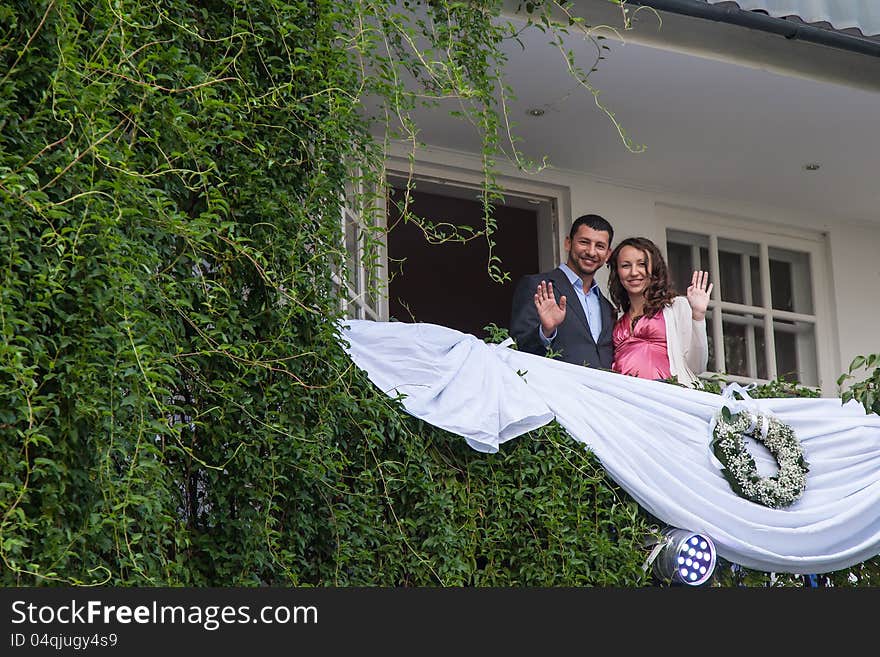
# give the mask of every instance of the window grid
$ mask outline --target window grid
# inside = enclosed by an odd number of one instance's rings
[[[810,304],[811,314],[774,308],[770,272],[771,250],[777,246],[764,239],[750,242],[758,247],[758,269],[754,274],[760,277],[760,291],[753,286],[753,264],[748,253],[739,253],[739,284],[742,288],[741,303],[721,298],[737,298],[737,293],[725,294],[719,253],[728,250],[719,246],[720,233],[697,233],[687,229],[680,230],[672,229],[667,234],[667,243],[689,246],[693,268],[711,269],[714,286],[709,305],[708,329],[712,338],[713,352],[709,373],[722,373],[730,380],[745,382],[774,380],[780,374],[777,353],[777,335],[794,334],[794,343],[788,343],[788,353],[796,352],[797,358],[797,377],[802,384],[818,386],[818,339],[819,329],[814,305]],[[740,367],[745,366],[745,373],[730,375],[727,350],[734,343],[742,344],[745,358],[740,361]],[[797,255],[805,255],[808,278],[815,276],[811,253],[791,252]],[[708,262],[702,260],[708,254]],[[813,380],[813,370],[817,380]]]

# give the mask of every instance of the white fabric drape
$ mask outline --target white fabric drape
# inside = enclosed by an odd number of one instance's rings
[[[836,29],[857,28],[866,36],[880,34],[880,3],[876,0],[736,0],[739,7],[748,10],[763,10],[775,17],[797,16],[807,23],[828,22]],[[712,4],[718,4],[726,0],[707,0]]]
[[[573,438],[589,446],[611,477],[650,513],[671,526],[706,533],[715,541],[720,557],[765,572],[818,573],[844,569],[880,553],[880,417],[866,413],[856,401],[843,405],[839,399],[758,399],[753,403],[794,428],[810,466],[805,493],[795,504],[784,509],[771,509],[736,496],[712,460],[709,423],[725,401],[720,395],[573,365],[487,344],[470,335],[437,325],[347,320],[341,332],[349,355],[379,388],[391,396],[406,395],[401,402],[409,413],[463,437],[473,449],[494,453],[502,443],[556,418]],[[773,473],[776,463],[769,455],[754,451],[760,473]]]

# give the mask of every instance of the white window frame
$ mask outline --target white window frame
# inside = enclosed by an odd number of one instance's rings
[[[715,362],[709,364],[710,371],[702,373],[703,378],[721,373],[725,379],[742,383],[756,382],[765,383],[776,378],[778,373],[775,349],[774,320],[790,320],[814,325],[814,330],[818,384],[815,388],[830,396],[836,395],[836,375],[831,340],[829,268],[826,235],[818,231],[781,225],[695,209],[657,204],[657,215],[663,229],[664,251],[666,247],[668,229],[708,236],[710,265],[711,272],[719,272],[718,239],[727,239],[759,245],[763,305],[749,305],[720,300],[722,292],[718,279],[711,280],[714,285],[708,310],[721,310],[712,314],[711,322],[707,325],[716,346],[714,353]],[[722,314],[727,311],[734,313],[763,315],[764,345],[768,379],[761,379],[756,376],[742,376],[724,373],[725,363]],[[770,289],[769,252],[771,248],[807,253],[811,275],[810,288],[803,284],[795,294],[811,293],[813,302],[813,314],[806,314],[773,309]],[[749,372],[756,373],[753,344],[748,344]],[[751,287],[749,281],[744,281],[744,292],[749,296]],[[696,252],[691,259],[699,263],[699,247],[695,246]],[[748,263],[744,261],[744,275],[749,276]]]
[[[341,309],[346,319],[367,319],[377,321],[386,321],[388,317],[387,290],[387,243],[384,237],[386,217],[382,194],[376,194],[374,208],[366,208],[372,212],[365,212],[356,206],[358,200],[366,199],[363,177],[355,168],[351,179],[345,187],[340,220],[342,247],[346,255],[344,267],[344,282],[337,272],[332,274],[334,283],[345,290],[345,294],[340,296]],[[376,271],[372,275],[376,281],[376,288],[372,291],[376,298],[371,299],[369,268],[365,265],[365,254],[363,233],[368,221],[372,221],[376,227],[383,230],[383,236],[378,248]],[[348,229],[351,224],[354,228],[354,239],[350,242]],[[353,278],[349,273],[350,262],[354,271]]]

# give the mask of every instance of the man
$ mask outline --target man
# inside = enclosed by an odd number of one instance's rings
[[[575,219],[565,243],[567,261],[549,272],[524,277],[518,282],[513,296],[510,331],[520,351],[546,356],[549,349],[558,354],[560,359],[574,364],[611,369],[613,355],[612,332],[615,318],[612,305],[600,292],[594,276],[610,257],[613,229],[607,220],[596,214],[588,214]]]

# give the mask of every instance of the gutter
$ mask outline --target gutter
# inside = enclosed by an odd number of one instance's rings
[[[735,7],[726,7],[710,4],[704,0],[626,0],[628,5],[652,7],[656,10],[725,23],[778,35],[791,40],[799,40],[869,56],[880,57],[880,42],[843,33],[798,23]]]

